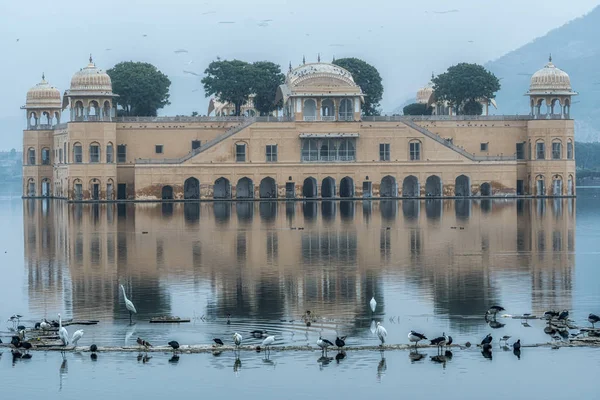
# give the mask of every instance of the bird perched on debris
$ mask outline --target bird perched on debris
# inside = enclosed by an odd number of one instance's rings
[[[317,341],[317,345],[323,350],[321,351],[326,353],[329,346],[333,346],[334,344],[330,341],[327,339],[322,339],[322,337],[320,335],[318,340]]]
[[[419,341],[423,340],[427,340],[427,337],[423,334],[417,332],[413,330],[411,330],[408,335],[408,338],[410,342],[414,342],[415,344],[415,349],[417,346]]]
[[[50,323],[45,319],[44,320],[40,322],[40,328],[43,330],[49,330],[51,327]]]
[[[487,344],[488,346],[489,344],[491,349],[491,344],[493,339],[491,334],[489,334],[482,340],[481,345],[483,346]]]
[[[264,339],[260,346],[257,346],[255,350],[260,351],[262,346],[263,347],[268,351],[270,347],[274,342],[275,341],[275,337],[273,334],[272,336],[268,336],[268,337]]]
[[[504,311],[506,309],[498,305],[494,305],[490,307],[486,313],[486,317],[487,315],[491,315],[494,319],[496,317],[497,313]]]
[[[595,328],[595,323],[596,323],[600,322],[600,317],[594,314],[590,313],[588,317],[588,321],[592,324],[592,327]]]
[[[381,342],[380,346],[382,347],[385,343],[385,340],[387,336],[387,332],[385,328],[382,326],[380,322],[377,322],[376,333]]]
[[[520,350],[521,346],[520,339],[519,339],[514,343],[513,344],[513,350]]]
[[[63,344],[63,346],[67,346],[69,343],[69,339],[68,332],[66,328],[62,326],[62,319],[60,314],[58,314],[59,322],[59,329],[58,334],[59,332],[59,337]]]
[[[219,338],[214,338],[213,341],[214,341],[216,345],[221,346],[225,345],[224,344],[224,342]]]
[[[438,348],[438,350],[446,345],[448,338],[445,334],[445,331],[442,336],[435,338],[430,341],[431,345],[436,345]]]
[[[168,344],[174,351],[175,352],[181,347],[177,341],[169,341]]]
[[[241,344],[243,339],[242,335],[236,332],[235,332],[233,336],[233,340],[236,347],[239,347]]]
[[[80,329],[82,330],[77,330],[73,335],[71,340],[74,346],[77,346],[78,341],[82,338],[84,334],[84,330]]]
[[[566,321],[569,315],[569,311],[567,310],[563,310],[558,316],[558,320],[563,322]]]
[[[345,342],[346,336],[341,336],[343,337],[336,337],[335,343],[339,350],[345,346]]]
[[[153,346],[148,342],[147,341],[142,339],[138,337],[136,341],[138,344],[139,345],[146,348],[151,347]]]

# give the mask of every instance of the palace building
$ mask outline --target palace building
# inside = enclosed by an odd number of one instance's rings
[[[95,65],[90,57],[90,64],[73,75],[69,89],[63,95],[44,79],[28,91],[26,99],[27,127],[24,131],[23,197],[58,197],[72,201],[247,199],[475,197],[502,196],[575,196],[574,122],[570,117],[571,97],[578,94],[572,90],[569,76],[550,61],[532,76],[527,94],[531,113],[527,115],[507,115],[457,116],[443,104],[437,104],[431,87],[420,89],[418,100],[435,106],[437,111],[433,116],[392,116],[370,117],[360,115],[364,95],[349,71],[332,64],[321,62],[304,64],[289,71],[284,84],[278,88],[275,98],[283,103],[282,116],[257,117],[250,98],[243,117],[231,117],[226,104],[213,100],[209,109],[217,115],[206,117],[116,117],[116,98],[109,75]],[[70,122],[60,122],[67,108]],[[483,100],[487,114],[490,101]]]

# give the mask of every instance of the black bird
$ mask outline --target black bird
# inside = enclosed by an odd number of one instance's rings
[[[335,357],[337,363],[338,363],[346,357],[346,353],[343,351],[341,351],[337,353]]]
[[[22,353],[20,351],[13,349],[12,348],[11,353],[13,357],[13,359],[18,358],[22,358]]]
[[[17,328],[18,331],[21,331],[26,329],[26,326],[22,325],[18,325]]]
[[[453,342],[453,340],[451,336],[448,336],[448,340],[447,341],[446,346],[450,346]]]
[[[483,345],[482,353],[483,357],[491,360],[492,358],[492,345],[488,343],[487,343]]]
[[[92,353],[90,356],[90,358],[93,360],[91,361],[96,361],[98,356],[96,353]]]
[[[588,321],[592,324],[592,327],[595,328],[595,323],[596,323],[600,322],[600,317],[594,314],[590,313],[588,317]]]
[[[96,344],[92,344],[90,347],[90,351],[94,353],[98,351],[98,348]]]
[[[417,346],[419,341],[423,340],[427,340],[427,337],[423,334],[417,332],[413,330],[411,330],[408,335],[408,338],[410,342],[414,342],[415,344],[415,349]]]
[[[490,307],[486,313],[487,314],[493,315],[495,317],[498,312],[506,311],[504,310],[506,309],[498,305],[494,305]]]
[[[558,319],[558,320],[562,321],[566,321],[569,315],[569,311],[568,310],[564,310],[559,314]]]
[[[167,343],[174,351],[175,352],[181,347],[177,341],[171,341]]]
[[[265,330],[254,330],[250,332],[251,333],[249,334],[255,338],[262,338],[267,335],[267,331]]]
[[[41,322],[36,322],[34,326],[34,329],[39,330],[41,326]]]
[[[520,349],[515,349],[517,350],[513,350],[513,353],[520,361],[521,351]]]
[[[485,344],[490,345],[490,349],[491,347],[491,343],[493,339],[492,335],[490,334],[489,334],[482,340],[481,344],[485,349]]]
[[[335,343],[338,348],[339,349],[344,347],[345,346],[345,342],[346,336],[342,336],[344,337],[336,337]]]
[[[174,354],[168,361],[169,363],[173,363],[174,364],[178,363],[179,359],[179,355]]]
[[[136,341],[139,345],[145,347],[145,348],[152,347],[152,345],[148,342],[138,337]]]
[[[224,345],[223,341],[219,338],[214,338],[213,340],[217,345],[222,346]]]
[[[32,348],[32,344],[28,342],[20,342],[21,346],[19,347],[21,347],[27,351],[28,351]]]
[[[19,348],[21,345],[20,337],[18,336],[12,336],[11,341],[11,346],[12,344],[15,348]]]
[[[31,359],[32,357],[32,355],[28,353],[22,355],[22,359]]]
[[[520,350],[521,346],[520,340],[520,339],[516,341],[518,342],[513,343],[513,350],[515,351]]]
[[[558,311],[554,310],[548,310],[550,311],[546,311],[544,314],[545,319],[550,320],[556,317],[558,317],[560,313]]]
[[[434,339],[430,341],[431,345],[436,345],[438,348],[438,350],[444,346],[445,346],[448,340],[448,337],[443,332],[443,336],[435,338]]]

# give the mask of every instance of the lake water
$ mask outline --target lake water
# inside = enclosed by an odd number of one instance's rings
[[[276,345],[314,345],[319,335],[332,340],[338,335],[348,335],[348,346],[379,344],[370,327],[378,320],[388,329],[388,343],[407,343],[406,333],[413,328],[433,338],[447,332],[457,343],[478,342],[490,331],[496,338],[506,334],[525,343],[549,342],[542,320],[524,324],[519,319],[497,318],[505,326],[488,325],[482,316],[490,305],[502,304],[510,314],[541,314],[548,309],[569,309],[573,320],[586,327],[589,312],[600,313],[600,247],[600,188],[579,189],[577,199],[313,202],[266,202],[163,204],[69,204],[58,201],[0,199],[0,257],[3,275],[0,284],[0,337],[10,339],[8,316],[20,313],[26,326],[45,318],[100,319],[99,325],[83,327],[85,334],[79,345],[133,345],[138,336],[162,346],[174,338],[183,344],[209,344],[215,336],[229,342],[236,331],[243,335],[245,344],[258,344],[261,340],[250,338],[249,331],[261,328],[276,336]],[[177,363],[169,362],[170,354],[152,353],[149,362],[137,361],[137,353],[102,353],[94,363],[87,354],[34,352],[32,360],[13,360],[7,348],[0,358],[0,388],[13,395],[73,398],[85,392],[89,398],[145,396],[155,398],[173,395],[259,398],[352,397],[382,394],[432,398],[443,394],[447,398],[561,398],[571,394],[596,395],[588,380],[600,364],[600,349],[570,348],[526,348],[519,359],[495,344],[493,360],[484,359],[478,349],[455,350],[453,358],[443,365],[431,361],[436,349],[419,350],[426,357],[412,362],[409,351],[349,351],[343,360],[321,358],[321,351],[259,353],[251,352],[212,354],[183,354]],[[191,323],[176,325],[149,324],[150,317],[171,314],[192,319]],[[131,325],[118,284],[123,284],[138,311]],[[307,309],[316,319],[309,328],[301,319]],[[368,304],[372,296],[378,301],[374,314]],[[564,385],[552,377],[559,372]],[[70,334],[81,327],[69,326]]]

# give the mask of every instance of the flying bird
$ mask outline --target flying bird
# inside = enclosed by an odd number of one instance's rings
[[[60,314],[58,314],[59,322],[59,329],[58,334],[59,332],[59,337],[63,344],[63,346],[67,346],[69,343],[69,337],[68,332],[66,328],[62,326],[62,319]]]
[[[456,13],[460,11],[457,9],[449,9],[451,10],[437,11],[431,11],[435,14],[445,14]]]
[[[236,22],[234,21],[219,21],[219,24],[233,24]]]
[[[491,315],[495,318],[498,312],[506,311],[504,310],[506,309],[498,305],[493,305],[487,310],[486,315]]]
[[[75,331],[72,337],[72,340],[71,340],[74,346],[77,346],[78,341],[82,338],[84,334],[84,330],[78,330],[76,331]]]
[[[381,342],[381,347],[383,346],[385,342],[385,338],[387,337],[387,333],[386,329],[382,326],[380,322],[377,322],[376,333]]]
[[[200,74],[190,71],[184,70],[183,73],[189,74],[197,76],[201,76]]]
[[[189,52],[185,49],[178,49],[173,52],[177,54],[183,53],[187,53]]]
[[[132,321],[132,313],[137,313],[137,311],[133,303],[133,302],[128,299],[123,285],[121,283],[120,287],[121,287],[125,302],[127,310],[129,311],[130,320],[130,324]]]

